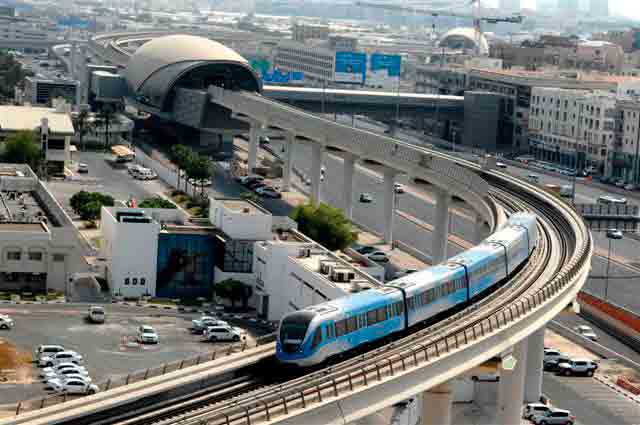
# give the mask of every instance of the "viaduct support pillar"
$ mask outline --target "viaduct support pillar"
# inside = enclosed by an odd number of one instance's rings
[[[353,217],[353,179],[355,168],[356,157],[345,152],[343,159],[343,208],[345,216],[351,221]]]
[[[69,65],[70,70],[69,71],[71,78],[76,79],[77,79],[77,73],[76,69],[77,65],[77,44],[73,41],[70,46],[70,67]]]
[[[320,204],[321,196],[321,171],[323,154],[324,148],[321,144],[317,143],[312,143],[312,165],[311,174],[312,172],[311,181],[311,201],[314,206],[318,206]]]
[[[499,394],[498,424],[505,425],[519,424],[521,421],[521,414],[524,397],[524,389],[525,375],[527,367],[527,338],[514,345],[513,356],[516,360],[516,363],[512,370],[500,369]]]
[[[527,353],[527,361],[525,378],[524,399],[527,402],[539,402],[542,392],[543,365],[544,353],[544,338],[545,328],[541,328],[532,334],[527,339],[528,350]]]
[[[296,135],[290,132],[286,132],[285,155],[285,160],[283,166],[283,182],[282,191],[290,191],[292,173],[293,163],[293,153],[294,143]]]
[[[437,189],[436,193],[435,218],[434,227],[432,237],[432,263],[434,265],[443,261],[447,258],[447,249],[449,220],[449,207],[451,199],[451,194],[445,190],[441,189]]]
[[[257,164],[258,150],[259,144],[260,126],[261,125],[255,122],[251,122],[250,125],[249,141],[248,164],[248,174],[253,174]]]
[[[446,382],[428,390],[423,393],[422,420],[422,425],[451,425],[452,417],[453,388],[450,382]]]
[[[474,243],[479,243],[482,241],[484,234],[484,220],[482,216],[476,212],[475,216],[474,231]]]
[[[384,216],[384,242],[393,245],[393,229],[395,210],[395,187],[394,187],[396,171],[392,169],[386,168],[384,172]]]

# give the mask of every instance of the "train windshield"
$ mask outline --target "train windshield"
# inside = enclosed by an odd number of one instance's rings
[[[300,311],[287,315],[282,321],[280,332],[280,341],[284,350],[289,352],[297,350],[304,339],[309,325],[315,314],[314,312]]]

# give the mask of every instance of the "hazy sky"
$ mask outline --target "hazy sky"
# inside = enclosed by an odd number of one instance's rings
[[[615,15],[623,15],[640,20],[640,0],[609,0],[610,12]],[[521,0],[522,7],[527,7],[534,8],[535,6],[536,0]],[[497,6],[499,0],[485,0],[481,3],[489,5],[492,3]],[[582,3],[588,4],[588,0],[578,0]]]

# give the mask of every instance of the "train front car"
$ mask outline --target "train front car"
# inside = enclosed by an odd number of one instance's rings
[[[308,309],[293,312],[286,315],[281,320],[277,336],[276,347],[276,355],[279,361],[295,365],[303,366],[308,365],[305,361],[310,359],[309,352],[312,350],[313,338],[316,334],[316,329],[317,325],[313,324],[314,319],[318,314],[314,311]]]

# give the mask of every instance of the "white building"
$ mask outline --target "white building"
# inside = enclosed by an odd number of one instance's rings
[[[230,237],[237,240],[266,240],[272,238],[272,229],[273,219],[270,213],[256,204],[242,200],[236,199],[216,199],[211,197],[209,200],[210,204],[209,213],[209,219],[212,225],[216,227]]]
[[[585,168],[591,166],[596,167],[603,175],[608,173],[608,152],[614,147],[616,126],[615,121],[616,115],[616,94],[602,91],[571,90],[535,87],[532,91],[529,114],[529,138],[530,148],[537,158],[561,164],[569,168]]]
[[[46,187],[26,164],[0,164],[0,290],[16,290],[31,291],[36,293],[51,290],[66,292],[73,273],[86,271],[86,265],[82,257],[87,254],[77,230],[69,217]]]

